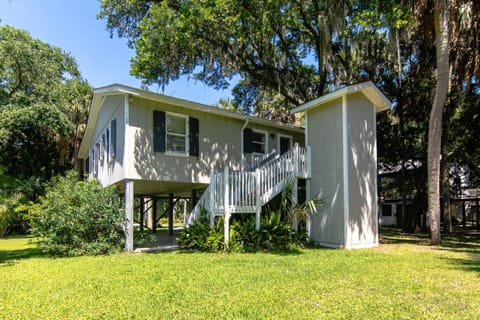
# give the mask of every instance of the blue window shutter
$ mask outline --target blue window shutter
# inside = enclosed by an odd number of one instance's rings
[[[189,155],[192,156],[199,156],[199,120],[195,118],[190,117],[189,120]]]
[[[116,119],[112,119],[110,128],[111,127],[110,131],[111,139],[111,146],[110,144],[111,149],[111,153],[110,157],[113,158],[116,156]]]
[[[153,116],[153,146],[154,152],[165,152],[166,148],[165,128],[165,112],[161,111],[156,111],[155,109]]]
[[[244,149],[244,153],[252,153],[253,151],[253,146],[252,142],[253,138],[253,130],[248,128],[246,128],[245,130],[244,128],[243,139]]]

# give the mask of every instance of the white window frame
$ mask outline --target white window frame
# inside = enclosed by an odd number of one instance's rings
[[[101,140],[98,140],[95,144],[93,149],[94,151],[93,155],[94,155],[93,159],[94,163],[94,176],[96,177],[98,176],[99,168],[100,154],[100,150]]]
[[[108,161],[112,160],[111,154],[111,130],[110,125],[109,123],[106,127],[105,132],[106,139],[106,144],[105,148],[107,161]]]
[[[95,146],[94,144],[91,148],[90,163],[90,170],[89,175],[90,173],[95,176],[96,175],[95,160]]]
[[[188,157],[189,153],[189,117],[188,115],[180,114],[169,112],[165,112],[165,154],[170,155],[177,156],[181,156]],[[168,132],[168,126],[167,124],[169,115],[170,116],[177,117],[185,119],[185,134],[171,133]],[[168,137],[169,135],[181,137],[185,137],[185,150],[182,152],[168,150]]]
[[[252,129],[252,132],[255,133],[260,133],[264,135],[264,153],[254,152],[251,153],[254,155],[266,155],[269,153],[268,144],[268,132],[264,130],[254,129]],[[252,145],[254,144],[253,135],[252,136]]]
[[[289,138],[290,142],[290,148],[294,147],[293,146],[293,136],[285,134],[280,133],[278,134],[277,135],[277,152],[279,155],[281,151],[280,148],[280,142],[281,138]]]
[[[99,141],[100,145],[100,149],[99,154],[100,163],[103,167],[105,156],[106,138],[105,132],[100,135],[100,139]]]

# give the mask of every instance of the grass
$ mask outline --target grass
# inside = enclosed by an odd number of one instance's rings
[[[161,252],[145,254],[121,254],[110,256],[67,258],[53,258],[45,256],[37,249],[31,238],[15,237],[0,241],[0,318],[5,319],[193,319],[440,319],[477,319],[480,314],[480,245],[477,237],[459,236],[447,238],[442,247],[430,247],[424,235],[411,236],[390,230],[382,239],[382,245],[376,249],[350,251],[322,249],[312,249],[287,252],[245,254],[216,254],[173,252]]]

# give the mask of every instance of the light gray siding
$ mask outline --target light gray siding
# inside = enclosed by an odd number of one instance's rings
[[[130,179],[208,183],[210,173],[212,168],[222,169],[226,165],[230,165],[232,169],[239,169],[241,161],[241,138],[240,133],[243,122],[229,118],[181,108],[143,99],[136,98],[130,103],[129,112],[129,125],[131,129],[129,133],[133,138],[132,149],[130,153],[129,162],[133,164],[128,173]],[[172,155],[157,152],[153,152],[153,110],[159,110],[189,116],[199,119],[199,147],[200,157]]]
[[[317,107],[307,110],[307,143],[311,146],[312,154],[312,175],[310,183],[310,196],[320,193],[327,204],[311,219],[311,239],[325,246],[350,248],[370,247],[378,245],[376,178],[376,146],[375,109],[373,105],[362,93],[358,92],[340,97]]]
[[[310,195],[313,196],[319,192],[326,203],[325,207],[319,210],[312,218],[311,233],[312,240],[325,245],[341,246],[344,241],[344,201],[343,178],[342,133],[342,103],[341,99],[336,99],[320,107],[311,109],[307,111],[307,139],[308,143],[311,147],[312,157],[311,161],[312,171],[312,177],[310,183]]]
[[[123,95],[107,96],[100,109],[92,140],[91,140],[89,149],[90,169],[90,175],[95,176],[101,181],[103,185],[110,185],[122,180],[125,178],[124,157],[125,123],[125,100]],[[103,144],[102,139],[102,135],[106,136],[106,132],[114,118],[116,121],[116,152],[114,157],[108,156],[106,148],[102,150],[97,162],[97,171],[95,175],[93,171],[94,161],[92,157],[92,151],[97,143]]]
[[[377,236],[377,216],[376,173],[376,151],[375,120],[376,114],[373,106],[361,92],[347,96],[348,115],[349,161],[349,201],[350,205],[349,210],[349,241],[352,247],[369,244],[374,244],[378,241]]]
[[[240,170],[242,163],[243,138],[242,129],[246,121],[200,111],[183,108],[137,97],[133,97],[129,103],[127,137],[127,148],[132,151],[126,153],[125,161],[128,165],[126,177],[135,180],[166,181],[193,183],[209,183],[210,174],[212,170],[218,171],[228,166],[233,170]],[[195,118],[199,120],[199,157],[167,154],[168,153],[153,152],[153,114],[154,110],[177,114]],[[267,148],[269,152],[277,148],[277,142],[279,134],[292,136],[294,142],[304,145],[304,134],[300,132],[293,132],[288,130],[250,122],[246,128],[258,129],[267,132]]]

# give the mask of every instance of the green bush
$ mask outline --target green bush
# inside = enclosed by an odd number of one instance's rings
[[[235,216],[230,226],[230,237],[227,251],[246,252],[280,250],[290,249],[294,246],[301,246],[306,244],[306,238],[298,239],[289,222],[280,219],[280,212],[274,212],[266,217],[262,218],[260,230],[255,230],[255,218],[253,215],[243,216]],[[216,252],[225,250],[223,222],[223,218],[217,220],[214,226],[210,226],[209,222],[205,217],[196,221],[191,225],[183,230],[178,239],[180,248],[201,251]]]
[[[28,210],[29,206],[28,201],[22,192],[15,192],[3,198],[0,198],[0,237],[4,237],[12,232],[19,233],[25,233],[29,230],[28,214]]]
[[[120,251],[124,242],[123,230],[124,212],[115,187],[103,188],[98,180],[94,179],[79,183],[76,172],[69,172],[65,178],[59,178],[48,187],[45,197],[40,198],[40,203],[33,208],[31,216],[32,231],[41,237],[40,246],[44,251],[55,255],[68,256],[107,254]]]
[[[34,186],[36,182],[34,178],[27,180],[21,180],[4,175],[4,168],[0,167],[0,237],[6,236],[11,233],[26,233],[29,229],[28,210],[32,200],[35,196],[36,191]]]
[[[180,248],[199,251],[205,251],[212,252],[224,250],[223,219],[219,219],[215,225],[210,227],[209,221],[205,217],[201,217],[192,224],[184,229],[177,240]]]
[[[138,230],[134,230],[133,238],[134,246],[134,247],[145,246],[151,245],[157,241],[157,238],[155,234],[154,234],[149,230],[143,230],[145,231]]]
[[[9,230],[9,218],[7,205],[2,201],[4,199],[0,199],[0,237],[3,237],[7,235]]]

